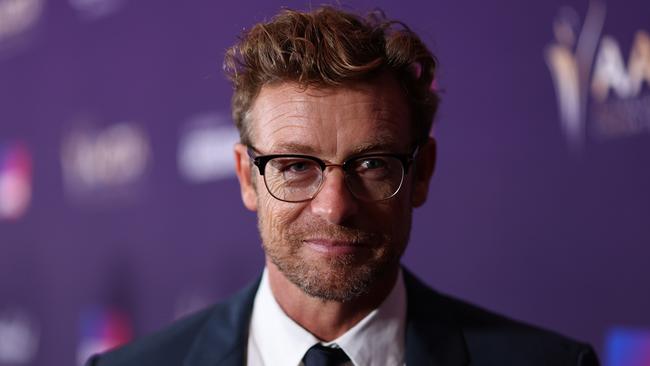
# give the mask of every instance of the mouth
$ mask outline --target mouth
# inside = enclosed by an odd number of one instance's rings
[[[344,240],[336,240],[315,238],[313,239],[307,239],[303,241],[309,248],[319,253],[327,255],[333,255],[354,254],[367,249],[367,246],[362,243]]]

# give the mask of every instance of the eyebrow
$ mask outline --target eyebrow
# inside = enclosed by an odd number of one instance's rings
[[[393,141],[389,141],[389,139],[385,139],[380,142],[370,142],[361,144],[352,148],[348,155],[352,156],[375,152],[401,152],[398,144]],[[280,153],[290,153],[310,155],[317,155],[318,151],[312,146],[297,142],[281,142],[271,146],[270,150],[273,154]]]
[[[400,152],[398,146],[400,145],[392,141],[383,140],[380,142],[374,142],[366,143],[356,146],[350,151],[350,155],[359,155],[367,153],[378,152]]]

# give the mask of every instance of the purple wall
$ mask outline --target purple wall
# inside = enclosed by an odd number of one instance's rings
[[[258,275],[264,262],[253,214],[243,208],[230,164],[232,144],[236,138],[229,116],[230,87],[220,70],[223,53],[243,28],[273,15],[282,6],[305,8],[307,2],[196,2],[103,0],[0,0],[0,365],[75,365],[80,354],[155,330],[184,313],[225,297]],[[650,3],[644,0],[590,4],[584,0],[446,2],[424,4],[412,0],[396,1],[358,1],[346,6],[363,12],[379,5],[390,17],[402,20],[418,32],[440,59],[439,87],[444,96],[435,131],[439,144],[439,160],[428,204],[416,211],[411,243],[404,260],[413,271],[436,288],[492,309],[593,343],[606,365],[639,365],[650,340],[650,169]]]

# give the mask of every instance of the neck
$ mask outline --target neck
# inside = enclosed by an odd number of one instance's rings
[[[376,280],[374,285],[367,293],[352,301],[342,302],[321,299],[309,296],[286,278],[282,272],[267,258],[268,277],[271,290],[278,304],[289,317],[320,340],[327,342],[334,340],[351,328],[382,303],[394,287],[399,268],[387,272],[385,276]]]

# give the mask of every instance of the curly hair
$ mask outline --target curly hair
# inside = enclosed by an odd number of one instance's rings
[[[240,134],[241,142],[247,144],[251,142],[247,115],[263,85],[281,82],[294,82],[304,87],[335,87],[356,81],[370,81],[381,73],[389,72],[400,82],[409,101],[415,143],[423,143],[428,138],[439,102],[439,97],[433,87],[437,62],[435,57],[417,35],[401,22],[388,20],[381,11],[373,11],[364,18],[329,6],[325,6],[310,12],[303,12],[287,9],[283,10],[268,22],[257,24],[240,36],[239,42],[225,51],[224,70],[233,84],[232,115]]]

